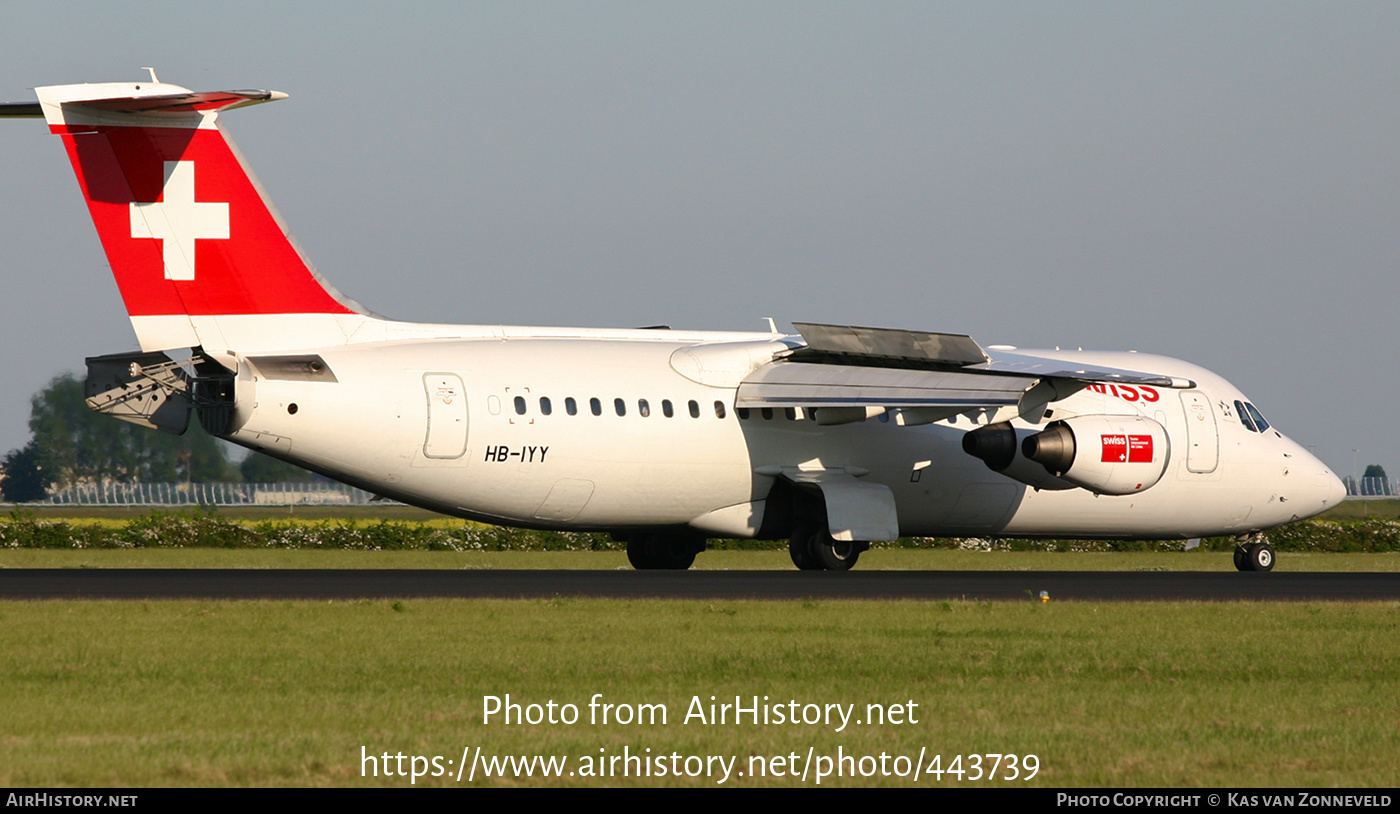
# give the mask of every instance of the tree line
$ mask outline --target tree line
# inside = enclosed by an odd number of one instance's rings
[[[224,453],[227,445],[207,433],[194,420],[185,434],[178,436],[143,428],[91,410],[86,405],[83,381],[70,372],[57,377],[31,398],[30,440],[24,447],[9,451],[0,462],[0,494],[6,502],[31,502],[74,485],[88,483],[181,482],[246,482],[259,483],[312,480],[313,473],[259,453],[251,453],[237,465]]]

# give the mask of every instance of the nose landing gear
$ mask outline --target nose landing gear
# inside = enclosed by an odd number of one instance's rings
[[[1238,571],[1271,571],[1275,563],[1275,553],[1271,545],[1263,541],[1261,534],[1256,533],[1237,538],[1237,546],[1234,552],[1234,564]]]

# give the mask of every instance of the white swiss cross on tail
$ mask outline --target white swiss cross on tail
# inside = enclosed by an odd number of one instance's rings
[[[160,239],[163,243],[164,277],[170,280],[191,281],[195,279],[195,240],[200,239],[229,239],[229,204],[195,202],[195,166],[193,161],[165,161],[164,168],[163,202],[131,202],[130,207],[131,237]]]

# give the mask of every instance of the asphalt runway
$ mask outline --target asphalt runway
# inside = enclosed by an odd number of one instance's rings
[[[1367,601],[1400,599],[1400,573],[1098,572],[857,571],[849,572],[750,571],[336,570],[150,569],[0,569],[0,599],[287,599],[310,600],[379,598],[535,598],[560,596],[611,598],[721,599],[780,599],[1033,600],[1045,592],[1055,601]]]

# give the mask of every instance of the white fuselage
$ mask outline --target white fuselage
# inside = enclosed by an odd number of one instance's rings
[[[1269,571],[1274,552],[1253,533],[1328,509],[1343,498],[1342,484],[1321,462],[1269,426],[1238,390],[1211,372],[1173,359],[1121,353],[1014,352],[955,334],[795,322],[799,336],[671,331],[423,325],[379,318],[333,289],[304,257],[219,121],[220,112],[287,97],[271,90],[194,91],[160,82],[152,80],[36,88],[39,102],[0,106],[0,115],[44,118],[65,146],[143,352],[90,358],[90,405],[141,425],[181,433],[195,411],[210,432],[392,498],[463,517],[517,526],[607,531],[627,540],[628,559],[638,568],[688,568],[706,536],[788,538],[793,563],[803,570],[848,570],[871,541],[902,535],[1001,535],[1154,538],[1239,534],[1236,568]]]
[[[1081,415],[1144,415],[1165,426],[1171,443],[1165,472],[1154,486],[1128,496],[1097,495],[1085,489],[1039,490],[993,470],[962,450],[962,435],[996,418],[979,412],[920,426],[902,426],[888,414],[849,424],[823,427],[802,410],[735,410],[736,386],[751,370],[799,341],[775,334],[709,334],[666,331],[551,331],[543,337],[524,330],[481,329],[477,336],[357,343],[317,349],[331,376],[281,376],[261,370],[257,357],[239,367],[238,427],[228,438],[401,500],[454,515],[517,526],[601,530],[692,528],[714,536],[755,536],[762,525],[766,499],[781,471],[844,471],[892,490],[903,535],[1060,535],[1161,538],[1243,533],[1314,515],[1341,500],[1341,485],[1320,461],[1276,430],[1250,431],[1232,407],[1245,397],[1224,379],[1187,362],[1132,353],[1034,352],[1042,356],[1131,369],[1148,369],[1196,382],[1193,389],[1097,386],[1049,404],[1046,413],[1012,421],[1017,428],[1039,429],[1049,420]]]

